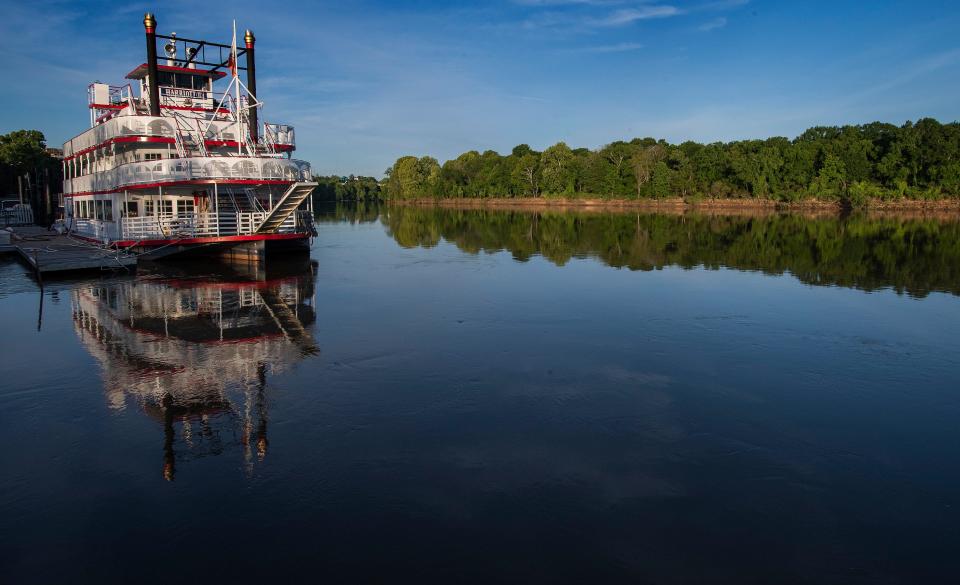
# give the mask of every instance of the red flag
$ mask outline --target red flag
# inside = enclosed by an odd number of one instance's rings
[[[237,52],[236,29],[236,23],[234,19],[233,24],[233,35],[231,48],[231,52],[229,62],[230,68],[232,72],[233,77],[238,77],[237,62]]]

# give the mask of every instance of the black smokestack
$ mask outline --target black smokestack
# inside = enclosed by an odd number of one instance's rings
[[[250,30],[246,30],[244,36],[246,47],[247,84],[248,92],[256,99],[256,85],[255,62],[254,48],[255,40],[254,34]],[[258,140],[258,123],[257,108],[254,107],[249,110],[249,131],[254,147]]]
[[[156,46],[156,21],[152,13],[146,13],[143,21],[146,33],[147,53],[148,80],[150,111],[151,116],[160,116],[159,82]]]

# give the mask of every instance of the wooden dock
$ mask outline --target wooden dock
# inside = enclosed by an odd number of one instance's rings
[[[108,270],[125,270],[135,269],[137,262],[137,256],[119,251],[100,247],[93,243],[53,232],[37,226],[14,227],[10,245],[38,275],[75,271]]]

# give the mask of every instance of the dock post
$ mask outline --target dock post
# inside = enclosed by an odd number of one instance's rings
[[[39,306],[38,313],[37,332],[41,331],[42,323],[43,311],[44,295],[44,291],[41,283],[40,291]]]
[[[35,252],[33,256],[35,272],[42,292],[43,287],[43,283],[42,274],[40,267],[40,263],[39,258],[37,253]]]

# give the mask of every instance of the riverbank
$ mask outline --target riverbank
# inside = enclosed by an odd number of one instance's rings
[[[389,205],[440,207],[454,209],[476,209],[534,211],[586,211],[590,212],[607,211],[641,211],[659,213],[681,213],[696,212],[729,215],[762,215],[787,212],[819,216],[840,214],[851,210],[839,202],[812,200],[790,203],[759,199],[694,199],[674,198],[658,200],[645,199],[641,200],[587,198],[528,198],[517,198],[393,199],[385,201]],[[856,210],[873,215],[895,215],[909,217],[947,217],[953,219],[960,217],[960,199],[938,200],[903,200],[894,202],[875,200]]]

